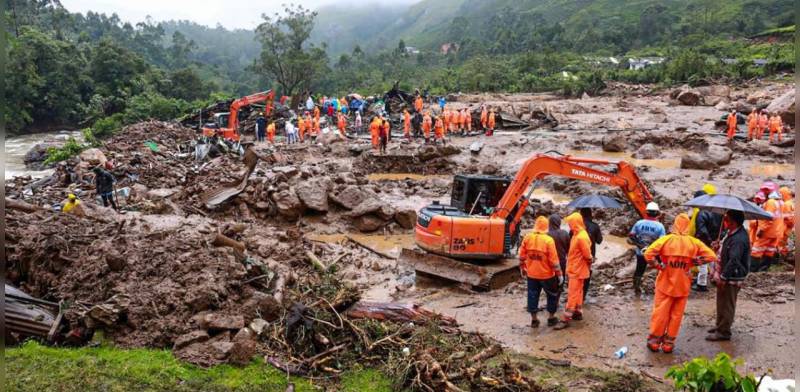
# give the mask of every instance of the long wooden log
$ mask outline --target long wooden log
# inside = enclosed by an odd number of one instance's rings
[[[386,303],[376,302],[360,301],[355,304],[346,312],[346,316],[353,318],[360,318],[400,322],[412,322],[422,324],[431,321],[437,321],[440,325],[451,326],[456,326],[457,322],[454,318],[442,315],[423,308],[417,304],[403,303]]]
[[[45,209],[44,208],[22,201],[13,199],[5,198],[5,206],[6,208],[18,210],[26,212],[34,212]]]

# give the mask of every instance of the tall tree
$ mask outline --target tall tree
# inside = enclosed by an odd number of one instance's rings
[[[294,102],[295,94],[301,91],[310,89],[311,83],[327,66],[327,56],[323,47],[317,47],[307,43],[314,24],[316,14],[300,6],[290,5],[285,7],[283,15],[277,13],[272,17],[262,15],[264,22],[259,25],[256,30],[256,36],[263,46],[260,57],[255,64],[255,69],[276,82],[282,89],[281,94],[293,97],[293,108],[298,102]]]

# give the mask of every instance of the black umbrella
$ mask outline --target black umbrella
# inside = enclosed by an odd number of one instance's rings
[[[707,210],[721,214],[725,214],[729,210],[739,211],[744,214],[745,219],[752,220],[768,220],[774,218],[772,214],[764,210],[753,203],[733,195],[715,194],[717,195],[703,195],[695,198],[684,204],[684,206],[697,208]]]
[[[571,201],[566,207],[574,209],[587,208],[599,208],[622,209],[622,205],[612,198],[595,194],[589,194],[580,196]]]

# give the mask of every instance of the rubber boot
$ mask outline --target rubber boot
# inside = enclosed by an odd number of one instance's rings
[[[675,345],[675,338],[667,335],[665,335],[661,347],[662,352],[667,353],[671,353],[674,351]]]
[[[636,296],[640,296],[642,294],[641,285],[642,281],[642,277],[634,277],[633,280],[633,286],[634,292]]]
[[[646,344],[648,349],[653,352],[658,352],[661,348],[663,340],[663,337],[661,337],[653,335],[649,335]]]

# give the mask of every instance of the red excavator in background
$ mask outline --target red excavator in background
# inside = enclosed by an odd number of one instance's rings
[[[216,113],[213,118],[213,122],[204,124],[202,129],[203,135],[209,137],[217,135],[227,140],[236,142],[240,141],[238,112],[242,107],[261,102],[265,103],[264,115],[269,116],[271,112],[274,100],[274,92],[269,90],[240,98],[233,101],[230,106],[230,111],[225,113]]]
[[[415,232],[415,242],[420,249],[403,249],[402,258],[414,266],[417,272],[469,284],[475,288],[488,289],[501,287],[519,276],[516,252],[520,235],[520,221],[527,208],[531,196],[538,182],[548,176],[560,176],[603,185],[619,187],[641,216],[645,215],[647,203],[653,199],[645,184],[641,181],[632,165],[623,161],[609,161],[560,155],[536,154],[523,164],[513,181],[506,177],[474,176],[457,175],[454,179],[449,206],[435,202],[419,211]],[[605,165],[616,165],[616,172],[608,172],[587,166],[588,164]]]

